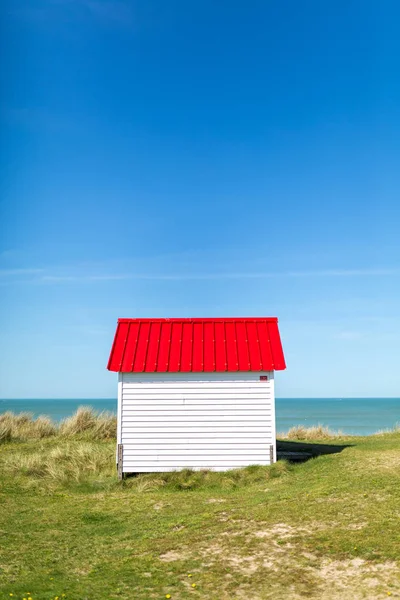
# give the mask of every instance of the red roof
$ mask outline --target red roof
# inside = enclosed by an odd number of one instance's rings
[[[195,319],[119,319],[115,336],[107,368],[111,371],[132,372],[218,372],[282,370],[286,368],[280,337],[277,318],[197,318]]]

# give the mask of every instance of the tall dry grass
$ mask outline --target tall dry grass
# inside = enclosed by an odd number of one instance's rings
[[[400,422],[398,423],[396,423],[393,428],[391,428],[379,430],[372,435],[378,436],[382,436],[387,434],[396,433],[400,433]]]
[[[30,439],[35,440],[57,435],[57,426],[52,420],[45,416],[40,416],[36,419],[29,413],[25,413],[15,414],[11,412],[0,414],[0,442],[13,441],[26,441]]]
[[[280,439],[303,441],[306,440],[312,440],[316,441],[321,440],[330,440],[338,438],[344,437],[344,435],[341,431],[336,432],[331,430],[327,427],[320,425],[309,427],[305,427],[300,425],[291,428],[288,432],[279,434],[276,436]]]
[[[116,435],[117,419],[115,415],[108,413],[97,413],[90,407],[83,406],[78,408],[75,414],[68,418],[62,421],[59,427],[59,435],[69,437],[84,434],[89,434],[92,439],[114,439]]]
[[[45,444],[37,446],[33,452],[27,452],[23,450],[13,452],[3,458],[2,463],[2,468],[5,473],[14,476],[22,475],[30,479],[33,484],[35,480],[45,480],[49,483],[64,484],[86,482],[94,477],[102,479],[115,477],[115,449],[109,444],[100,444],[88,441],[65,440],[52,448]]]
[[[283,440],[308,441],[317,441],[332,440],[347,437],[358,437],[356,436],[348,435],[339,430],[340,431],[331,431],[328,427],[321,425],[306,427],[300,425],[291,428],[287,433],[278,433],[276,438]],[[400,433],[400,424],[398,423],[392,428],[378,431],[371,435],[378,436],[397,433]]]
[[[98,413],[89,407],[79,407],[75,414],[59,423],[56,423],[46,416],[40,416],[34,419],[31,413],[23,413],[17,414],[10,412],[0,414],[0,443],[15,441],[27,441],[59,436],[68,438],[80,436],[86,439],[101,440],[110,440],[116,437],[117,420],[115,415],[108,413]]]

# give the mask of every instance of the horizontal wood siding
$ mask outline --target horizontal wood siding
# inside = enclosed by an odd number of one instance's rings
[[[270,445],[275,446],[275,423],[273,373],[170,373],[156,374],[124,373],[120,374],[121,388],[121,401],[119,411],[120,441],[123,445],[123,472],[158,472],[192,468],[197,469],[208,468],[221,471],[253,464],[270,465]],[[268,381],[260,381],[260,375],[268,375]]]

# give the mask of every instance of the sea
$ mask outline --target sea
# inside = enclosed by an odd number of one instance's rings
[[[308,427],[320,424],[349,435],[368,435],[381,430],[391,429],[400,423],[400,398],[276,398],[276,410],[277,432],[284,433],[294,426],[303,425]],[[69,416],[80,406],[91,406],[97,411],[105,411],[116,413],[117,407],[116,397],[107,399],[0,399],[0,413],[7,411],[32,413],[34,417],[41,415],[46,415],[57,421]]]

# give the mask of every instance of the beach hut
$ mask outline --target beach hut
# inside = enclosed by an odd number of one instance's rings
[[[268,465],[276,461],[274,371],[286,369],[277,318],[176,318],[172,319],[119,319],[107,369],[118,373],[118,406],[117,455],[118,473],[121,479],[125,473],[164,472],[186,468],[222,471],[254,464]]]

